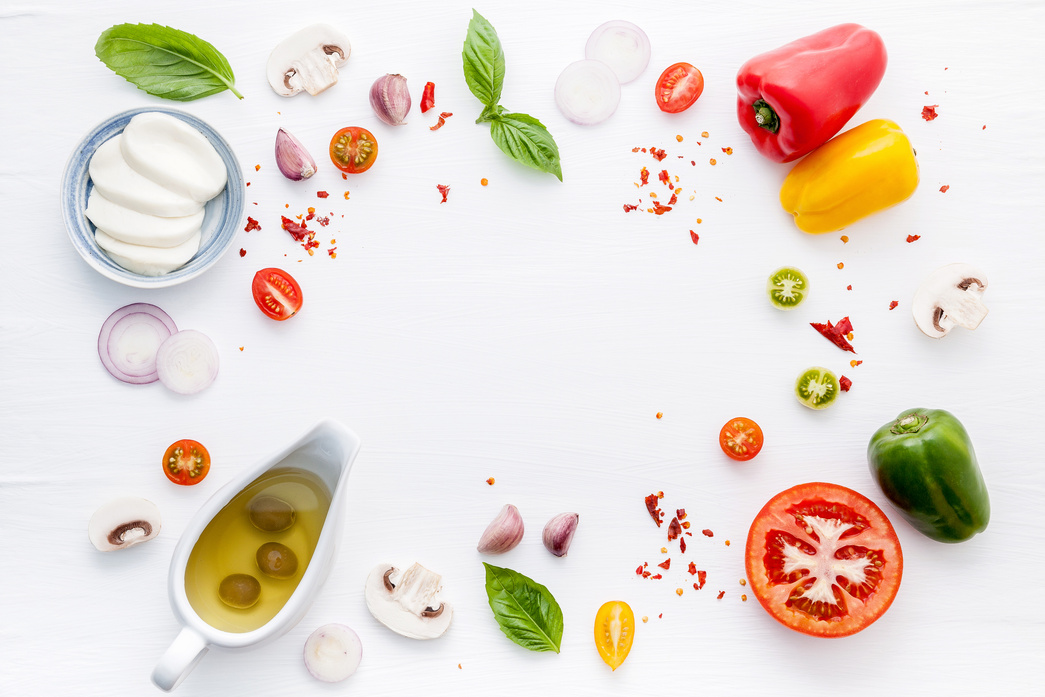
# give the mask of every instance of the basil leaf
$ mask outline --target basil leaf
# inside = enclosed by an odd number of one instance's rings
[[[103,31],[94,47],[97,57],[113,71],[142,90],[152,95],[177,101],[190,101],[228,90],[239,98],[244,98],[234,87],[235,78],[229,62],[214,46],[190,33],[157,24],[120,24]]]
[[[491,136],[500,149],[509,156],[523,164],[554,175],[561,181],[563,180],[558,148],[553,138],[544,125],[534,117],[520,113],[501,113],[491,116]]]
[[[553,651],[559,654],[563,629],[563,619],[561,609],[548,589],[514,570],[493,566],[484,562],[486,570],[486,587],[490,606],[503,633],[514,642],[530,651]]]
[[[486,106],[474,123],[491,122],[505,111],[503,107],[499,105],[495,106]]]
[[[473,17],[469,24],[462,54],[466,82],[473,95],[488,107],[495,107],[500,99],[505,71],[505,60],[501,44],[494,27],[473,8]]]

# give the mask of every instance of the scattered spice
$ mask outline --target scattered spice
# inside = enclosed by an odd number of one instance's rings
[[[717,599],[719,599],[719,600],[723,598],[725,594],[725,591],[719,591],[718,596],[717,594]]]
[[[649,151],[653,158],[658,161],[663,161],[667,155],[664,149],[659,149],[651,147]]]
[[[715,199],[719,202],[723,202],[723,199],[720,197],[716,196]]]
[[[656,417],[658,419],[662,419],[663,415],[663,412],[657,412]]]
[[[422,113],[426,113],[435,106],[435,86],[433,82],[426,82],[423,91],[420,107]]]
[[[745,586],[747,582],[746,583],[746,579],[742,578],[738,581],[741,586]]]
[[[486,480],[487,485],[493,486],[495,483],[495,478],[491,477]]]
[[[845,235],[841,235],[840,240],[844,243],[842,244],[847,244],[849,241],[849,237]]]
[[[662,525],[663,514],[662,510],[658,507],[659,502],[657,494],[651,494],[645,497],[645,504],[650,515],[658,527]]]
[[[850,319],[847,315],[840,320],[836,326],[829,320],[826,324],[818,323],[810,323],[810,325],[822,335],[844,351],[856,353],[854,348],[846,339],[847,335],[851,333],[853,329]]]
[[[295,240],[300,242],[308,236],[309,232],[304,224],[299,224],[285,216],[281,216],[282,224],[282,228],[288,232]]]
[[[680,523],[677,517],[673,517],[668,527],[667,538],[670,542],[676,539],[681,535],[682,530]]]
[[[851,360],[850,363],[851,367],[855,368],[863,362],[862,360]]]
[[[706,582],[707,572],[703,570],[699,570],[696,572],[698,581],[692,585],[694,585],[694,589],[699,590],[703,588]]]
[[[239,351],[243,352],[245,347],[241,346],[239,347]]]
[[[658,201],[653,201],[653,208],[648,211],[652,212],[657,215],[661,215],[672,210],[671,206],[664,205],[659,203]]]
[[[245,256],[247,252],[246,251],[243,247],[239,251],[240,256],[243,257]]]
[[[713,166],[717,164],[717,163],[716,159],[712,158],[709,160],[709,164]]]
[[[908,235],[906,239],[907,243],[912,243],[920,239],[920,235]]]
[[[642,618],[642,622],[644,623],[648,623],[648,616],[643,616]]]
[[[682,596],[683,594],[683,590],[681,587],[676,589],[676,593],[678,596]]]
[[[746,594],[742,594],[741,596],[741,600],[744,602],[748,601],[747,600],[747,596]]]
[[[950,186],[948,185],[942,185],[939,190],[941,193],[945,193],[949,190]]]
[[[678,142],[682,142],[683,140],[683,136],[681,135],[676,135],[676,141]]]
[[[843,375],[839,377],[839,387],[842,392],[848,392],[852,385],[852,380],[847,377]]]
[[[852,290],[852,285],[847,285],[847,290],[850,291]]]
[[[684,537],[680,537],[679,539],[680,547],[680,552],[684,554],[686,551],[687,545]]]
[[[336,251],[336,247],[332,247],[327,250],[328,255],[332,258],[332,259],[337,257]]]
[[[247,220],[247,224],[243,231],[250,232],[256,230],[260,231],[261,227],[258,221],[252,217],[248,216]]]
[[[931,121],[937,118],[938,116],[936,109],[939,105],[935,105],[929,106],[924,106],[921,113],[923,119],[927,121]]]
[[[256,164],[255,167],[255,171],[260,171],[261,166],[260,164]]]
[[[689,231],[693,244],[698,244],[699,240],[699,235],[692,230]],[[700,222],[699,218],[698,220],[698,224]]]
[[[898,302],[894,300],[890,302],[889,309],[890,311],[894,309],[898,306]]]
[[[726,539],[724,543],[726,547],[727,546],[730,546],[730,540]]]
[[[723,149],[722,147],[722,152],[728,155],[732,155],[733,151],[732,147],[724,147]]]
[[[704,529],[703,531],[702,529],[702,534],[707,537],[713,537],[714,534],[712,530],[708,529]]]
[[[668,570],[670,569],[671,561],[670,557],[663,562],[657,565],[659,567],[663,569]]]
[[[702,224],[702,220],[701,218],[697,218],[696,221],[697,224]]]
[[[690,562],[688,566],[688,571],[691,575],[695,575],[697,574],[697,570],[694,562]]]
[[[440,203],[446,203],[450,187],[447,185],[438,184],[437,188],[442,197]]]
[[[437,130],[443,126],[449,117],[453,116],[453,114],[449,112],[441,112],[438,117],[437,123],[430,127],[430,130],[433,131]]]
[[[704,131],[701,133],[701,137],[706,138],[710,137],[709,136],[709,132],[708,131]]]
[[[480,181],[481,186],[487,186],[489,182],[487,178],[483,177]]]
[[[349,200],[350,193],[349,191],[345,191],[343,196],[345,200]]]
[[[328,198],[329,194],[327,191],[317,191],[317,197],[323,199]]]
[[[841,270],[842,269],[844,268],[844,263],[842,262],[838,262],[837,264],[837,268]]]
[[[630,212],[636,210],[637,210],[638,206],[637,205],[627,204],[623,204],[623,209],[625,213]]]
[[[670,186],[670,176],[667,170],[663,170],[659,173],[658,177],[661,182],[666,184],[666,185]]]
[[[646,167],[642,167],[640,171],[640,182],[639,186],[642,186],[648,184],[649,171]]]

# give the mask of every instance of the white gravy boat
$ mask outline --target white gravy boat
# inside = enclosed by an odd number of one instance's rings
[[[152,681],[165,692],[176,688],[211,647],[229,650],[252,648],[271,641],[288,631],[303,618],[330,572],[342,526],[342,513],[348,475],[361,444],[357,435],[338,422],[330,419],[320,422],[285,449],[260,463],[216,492],[201,508],[189,523],[175,548],[169,572],[168,591],[173,611],[183,628],[153,670]],[[274,616],[259,628],[250,631],[232,632],[219,629],[202,619],[190,602],[186,589],[186,571],[190,556],[198,540],[208,525],[224,507],[262,475],[290,466],[304,470],[320,480],[330,492],[331,499],[314,551],[293,593]]]

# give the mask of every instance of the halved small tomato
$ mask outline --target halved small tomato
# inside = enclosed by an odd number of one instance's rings
[[[728,421],[720,430],[719,439],[720,445],[724,453],[734,460],[743,461],[752,459],[760,452],[764,441],[763,432],[757,423],[750,419],[743,417],[738,417]]]
[[[299,284],[289,273],[277,268],[267,268],[259,271],[255,274],[252,284],[252,294],[257,305],[266,316],[278,321],[283,321],[295,315],[301,308],[303,301],[303,295]]]
[[[627,657],[633,644],[635,629],[635,619],[633,611],[628,604],[622,601],[609,601],[602,605],[597,613],[594,628],[594,636],[597,649],[602,660],[613,670],[619,667]]]
[[[693,105],[701,95],[704,88],[704,80],[701,72],[691,64],[684,62],[679,62],[668,67],[661,75],[656,84],[655,94],[658,107],[663,111],[669,113],[678,113],[684,111]]]
[[[203,480],[209,472],[211,461],[210,455],[204,446],[195,440],[184,439],[176,442],[169,446],[163,457],[163,466],[164,472],[170,481],[180,485],[193,485]]]
[[[759,512],[751,526],[746,545],[746,571],[754,594],[771,616],[790,628],[806,634],[823,637],[841,637],[856,633],[877,620],[891,606],[901,582],[903,563],[901,547],[892,526],[880,508],[861,494],[840,485],[816,482],[798,485],[776,495]]]
[[[378,145],[375,137],[366,129],[359,127],[346,127],[337,131],[330,142],[329,153],[332,163],[340,170],[347,173],[360,173],[369,169],[374,163],[378,154]]]

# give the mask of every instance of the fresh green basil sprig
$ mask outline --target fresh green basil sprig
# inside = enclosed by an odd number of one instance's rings
[[[486,573],[486,589],[491,609],[502,632],[515,643],[531,651],[552,651],[559,653],[564,625],[561,608],[547,588],[522,574],[510,569],[493,566],[484,562]]]
[[[471,92],[485,106],[476,123],[490,122],[491,136],[499,148],[510,157],[523,164],[554,175],[562,182],[561,164],[557,145],[546,127],[537,119],[526,114],[508,112],[499,104],[505,71],[505,58],[497,33],[491,24],[473,8],[473,17],[470,22],[462,54],[465,80]]]
[[[240,99],[244,97],[235,88],[235,78],[231,67],[226,58],[211,44],[190,33],[157,24],[120,24],[103,31],[94,47],[97,57],[113,71],[142,90],[152,95],[177,101],[190,101],[228,90]]]

